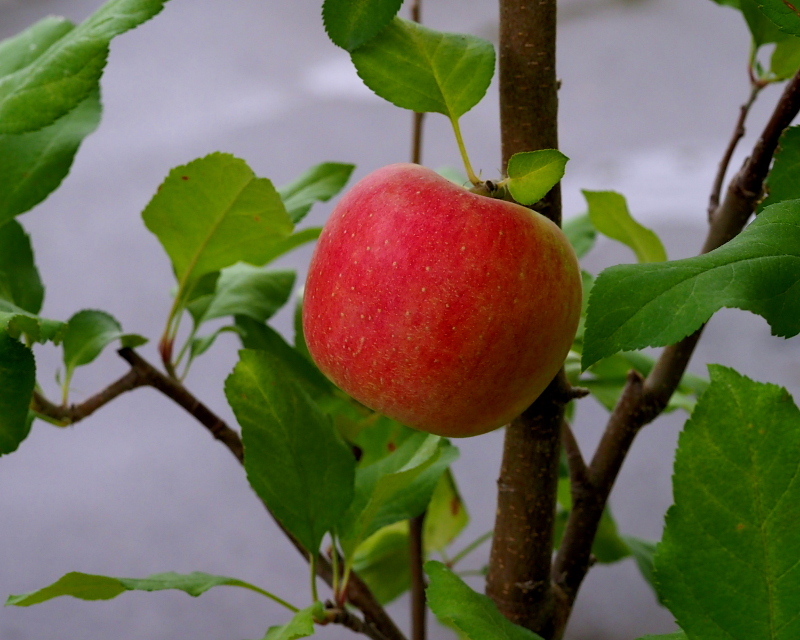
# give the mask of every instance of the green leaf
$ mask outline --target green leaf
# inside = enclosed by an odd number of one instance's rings
[[[757,383],[723,366],[711,365],[711,383],[681,435],[676,456],[673,480],[674,505],[667,512],[664,536],[655,557],[655,574],[660,596],[688,637],[709,640],[740,638],[751,640],[794,640],[800,636],[798,597],[800,590],[800,538],[797,534],[800,506],[800,412],[787,391],[777,385]]]
[[[269,180],[257,177],[245,162],[229,154],[214,153],[172,170],[143,212],[144,223],[159,239],[170,257],[181,288],[184,292],[203,276],[240,262],[262,265],[270,259],[276,247],[292,233],[293,225],[278,194]]]
[[[294,339],[295,349],[307,359],[313,363],[305,338],[303,327],[303,289],[301,288],[297,295],[293,317]]]
[[[756,4],[761,13],[783,32],[791,34],[796,36],[800,36],[800,9],[796,4],[786,0],[757,0]]]
[[[651,586],[657,591],[654,574],[654,558],[658,543],[632,536],[622,536],[622,538],[628,546],[642,575]]]
[[[380,603],[384,605],[390,603],[410,588],[411,581],[409,535],[408,521],[401,521],[379,530],[357,547],[353,557],[353,568],[366,583]]]
[[[208,335],[192,338],[190,345],[190,350],[191,358],[193,359],[198,357],[205,353],[214,343],[220,334],[229,332],[239,334],[238,330],[233,326],[223,326]]]
[[[787,35],[776,26],[761,10],[760,6],[761,0],[738,0],[740,9],[744,17],[753,39],[754,44],[757,48],[770,43],[774,43],[786,39]]]
[[[285,341],[281,335],[270,327],[244,316],[240,316],[235,319],[237,329],[245,349],[266,351],[270,353],[272,358],[277,359],[279,368],[299,384],[313,399],[319,403],[322,397],[332,395],[334,387],[316,367],[299,352]]]
[[[800,68],[800,39],[793,37],[789,37],[784,40],[778,42],[772,54],[770,61],[770,72],[774,75],[777,80],[787,80],[794,76]]]
[[[524,205],[532,205],[540,200],[563,178],[568,158],[558,150],[550,149],[529,152],[517,153],[512,156],[508,163],[508,189],[516,201]]]
[[[278,190],[290,217],[295,224],[299,223],[306,215],[314,203],[328,201],[342,190],[348,181],[356,165],[330,162],[326,162],[315,166],[310,169],[293,182]]]
[[[225,384],[226,396],[242,428],[245,451],[245,467],[250,484],[284,526],[295,535],[311,553],[317,550],[325,533],[330,531],[352,501],[355,461],[351,452],[338,436],[329,420],[311,399],[299,380],[292,373],[281,368],[281,360],[271,353],[264,351],[241,351],[239,362]]]
[[[760,209],[779,202],[800,198],[800,181],[798,177],[800,170],[800,125],[785,130],[780,139],[774,162],[766,181],[766,186],[768,197],[760,204]]]
[[[667,254],[658,236],[651,230],[639,224],[630,214],[624,197],[619,193],[608,191],[591,191],[583,190],[589,209],[589,215],[594,226],[599,232],[630,247],[635,253],[640,263],[667,261]]]
[[[12,337],[17,338],[23,334],[32,341],[44,343],[50,341],[56,344],[60,343],[66,328],[66,323],[39,317],[20,308],[13,304],[0,299],[0,332],[6,332]]]
[[[588,213],[580,216],[565,219],[563,225],[563,230],[573,247],[578,258],[584,257],[593,247],[596,240],[597,232]]]
[[[285,625],[270,627],[266,635],[263,640],[295,640],[313,635],[315,631],[314,626],[314,621],[323,619],[324,615],[324,605],[319,601],[308,607],[301,610],[296,613],[291,621]]]
[[[272,245],[267,255],[266,262],[270,262],[304,244],[315,241],[322,232],[322,227],[313,227],[300,230],[279,241]]]
[[[118,321],[109,314],[98,310],[82,310],[72,316],[68,322],[63,340],[64,360],[67,381],[76,367],[88,364],[95,360],[106,347],[114,341],[122,337],[123,333],[122,328]]]
[[[378,531],[358,546],[354,554],[353,568],[365,581],[381,604],[388,604],[409,589],[411,581],[410,564],[410,548],[408,520],[401,520]],[[449,468],[440,478],[425,515],[423,540],[426,554],[432,551],[442,551],[454,540],[467,524],[469,519],[465,508]]]
[[[359,466],[365,467],[385,458],[393,453],[407,440],[418,433],[396,421],[371,411],[365,419],[353,426],[353,431],[347,432],[346,437],[361,449]]]
[[[606,508],[602,514],[598,529],[592,548],[592,552],[598,562],[605,564],[609,564],[617,562],[630,556],[631,550],[623,538],[620,536],[616,522],[613,517],[609,508]]]
[[[681,631],[677,632],[668,634],[656,635],[651,635],[643,636],[637,640],[687,640],[687,637],[685,633]]]
[[[338,46],[351,52],[366,43],[380,33],[391,21],[398,12],[404,0],[325,0],[322,13],[325,30],[332,41]]]
[[[633,368],[646,377],[655,365],[655,359],[641,352],[622,352],[599,361],[590,367],[587,371],[576,383],[589,389],[596,398],[609,411],[613,410],[617,403],[627,382],[628,374]],[[691,413],[696,402],[696,397],[706,389],[708,383],[706,379],[690,373],[685,373],[664,411],[669,412],[679,408],[684,409]]]
[[[0,456],[15,451],[28,434],[30,427],[28,412],[35,384],[35,363],[32,351],[6,333],[0,332]]]
[[[56,16],[48,16],[16,35],[0,42],[0,79],[29,65],[45,52],[48,48],[76,27],[73,23],[62,17]]]
[[[369,42],[351,53],[357,72],[367,86],[378,95],[399,107],[419,112],[437,112],[457,119],[478,103],[485,94],[494,73],[495,53],[491,43],[473,36],[438,32],[401,18],[395,17],[389,26]]]
[[[701,256],[664,263],[615,266],[605,270],[597,279],[590,295],[585,331],[582,364],[584,368],[615,352],[672,344],[697,330],[721,307],[733,307],[754,312],[767,319],[775,335],[790,337],[800,332],[800,200],[781,202],[765,209],[747,229],[722,247]]]
[[[287,302],[295,282],[296,274],[291,270],[269,270],[262,267],[257,267],[244,263],[239,263],[222,270],[216,282],[216,288],[213,294],[208,294],[194,299],[187,307],[198,326],[207,321],[221,317],[242,315],[263,323],[270,318]]]
[[[393,523],[420,515],[429,503],[433,492],[443,472],[458,457],[458,449],[442,438],[424,433],[416,433],[410,437],[392,454],[368,466],[358,468],[355,479],[355,495],[351,505],[337,528],[345,555],[350,558],[356,547],[378,530]]]
[[[28,65],[20,66],[24,59],[16,56],[12,67],[18,67],[0,79],[0,133],[15,134],[38,130],[54,122],[74,109],[96,89],[107,58],[109,43],[114,37],[139,25],[161,11],[165,0],[110,0],[82,24],[71,30],[51,22],[39,27],[39,31],[29,32],[23,37],[38,47],[30,53]],[[19,43],[12,43],[12,50],[19,53]]]
[[[469,516],[464,502],[458,490],[451,470],[447,469],[440,478],[431,498],[426,514],[424,525],[424,539],[426,549],[441,552],[453,542],[469,523]]]
[[[427,592],[427,597],[430,608],[443,623],[456,628],[469,640],[541,640],[540,636],[529,630],[513,623],[501,614],[494,602],[488,597],[474,591],[460,578],[440,562],[430,561],[425,564],[425,570],[431,580]]]
[[[74,158],[84,138],[93,132],[99,124],[102,108],[98,91],[94,91],[71,111],[51,124],[38,131],[20,134],[0,134],[0,224],[32,208],[43,200],[59,186],[71,167]]]
[[[235,586],[244,588],[273,597],[265,591],[249,583],[233,578],[198,572],[187,574],[167,573],[155,574],[143,579],[119,578],[76,572],[70,572],[49,586],[30,593],[10,596],[5,605],[30,606],[61,596],[70,596],[84,600],[107,600],[112,599],[124,592],[136,590],[148,592],[173,589],[183,591],[196,598],[215,586]]]
[[[0,298],[28,312],[35,314],[39,312],[44,298],[44,288],[42,284],[36,267],[29,237],[19,223],[13,220],[0,225]]]

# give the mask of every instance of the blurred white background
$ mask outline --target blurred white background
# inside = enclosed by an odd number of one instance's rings
[[[354,180],[383,165],[409,159],[411,115],[381,101],[360,85],[346,54],[327,41],[320,20],[320,1],[282,2],[275,0],[171,0],[160,16],[114,41],[102,84],[105,109],[100,129],[86,140],[65,183],[48,200],[19,219],[32,236],[47,293],[43,315],[64,320],[83,307],[106,309],[129,331],[152,337],[141,353],[156,363],[155,347],[170,305],[171,268],[158,242],[141,224],[140,213],[170,168],[219,149],[244,157],[257,173],[282,186],[321,160],[357,163]],[[199,570],[247,579],[302,606],[308,601],[306,564],[279,533],[250,490],[239,463],[182,410],[152,389],[140,389],[125,395],[75,427],[61,430],[39,422],[17,452],[0,460],[0,596],[37,589],[72,570],[134,578],[157,572]],[[707,195],[718,161],[746,93],[749,39],[741,16],[708,0],[562,0],[559,50],[562,149],[571,159],[564,185],[565,215],[583,213],[582,188],[623,191],[635,216],[661,233],[673,259],[694,255],[703,241]],[[126,594],[110,602],[88,603],[64,597],[35,607],[0,609],[0,637],[4,640],[152,640],[261,638],[268,626],[288,621],[287,613],[254,593],[220,587],[195,600],[182,593]],[[660,607],[631,560],[593,569],[580,595],[568,635],[571,640],[628,640],[674,629],[670,613]],[[686,415],[672,414],[647,427],[634,445],[611,500],[622,532],[658,540],[671,498],[670,474],[675,441]],[[765,321],[740,311],[725,311],[714,318],[691,367],[702,374],[708,361],[731,365],[758,380],[782,383],[796,394],[800,388],[799,343],[771,337]],[[454,469],[473,518],[457,549],[492,527],[502,432],[456,443],[463,453]],[[423,19],[430,27],[496,38],[497,21],[495,0],[424,0]],[[500,174],[497,98],[494,84],[485,101],[464,118],[463,127],[474,165],[488,178]],[[102,4],[100,0],[0,0],[0,37],[8,37],[50,13],[80,21]],[[236,340],[224,337],[196,365],[186,385],[233,425],[221,385],[236,360]],[[72,389],[75,401],[91,395],[127,369],[111,348],[94,365],[77,371]],[[430,166],[458,165],[457,150],[445,118],[429,116],[423,161]],[[600,435],[605,412],[590,399],[580,403],[576,429],[587,454]],[[601,239],[585,265],[593,271],[634,257],[622,247]],[[56,349],[38,348],[39,381],[55,398]],[[772,88],[759,100],[742,150],[750,146],[778,94]],[[296,268],[302,283],[310,248],[281,261]],[[307,222],[322,225],[332,205],[318,205]],[[345,628],[326,628],[318,635],[331,639],[353,637]],[[478,569],[488,558],[487,544],[466,564]],[[406,627],[407,606],[403,599],[390,608]],[[291,318],[283,312],[274,324],[289,336]],[[432,639],[452,637],[448,630],[433,626]]]

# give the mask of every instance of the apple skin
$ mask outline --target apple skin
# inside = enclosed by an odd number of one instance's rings
[[[410,427],[447,437],[466,437],[485,433],[507,424],[538,397],[558,372],[570,349],[580,318],[582,287],[578,260],[564,233],[551,220],[518,204],[474,194],[420,165],[394,164],[377,170],[360,181],[342,198],[323,230],[312,259],[305,291],[303,325],[309,351],[322,372],[344,391],[367,406]]]

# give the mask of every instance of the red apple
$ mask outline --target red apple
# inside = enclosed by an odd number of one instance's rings
[[[338,386],[365,405],[408,426],[439,435],[457,437],[478,435],[503,426],[530,405],[553,379],[567,356],[578,326],[582,292],[579,266],[574,252],[562,231],[551,220],[522,206],[472,193],[420,165],[396,164],[379,169],[355,185],[340,201],[321,235],[313,257],[305,291],[304,331],[310,353],[321,370]]]

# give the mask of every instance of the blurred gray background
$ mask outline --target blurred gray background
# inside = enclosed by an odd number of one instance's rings
[[[257,173],[283,185],[317,162],[329,160],[357,163],[356,179],[382,165],[409,159],[411,115],[377,99],[359,84],[346,55],[328,41],[321,26],[319,0],[171,0],[160,16],[114,41],[102,85],[105,111],[100,129],[86,140],[66,181],[46,202],[19,219],[32,235],[47,293],[44,315],[64,320],[81,308],[102,308],[117,316],[126,330],[150,336],[154,342],[140,349],[152,362],[170,303],[171,268],[157,241],[141,224],[140,213],[170,168],[219,149],[245,158]],[[131,577],[158,572],[199,570],[247,579],[302,606],[308,599],[306,564],[280,534],[249,489],[241,468],[231,455],[175,404],[151,389],[126,394],[74,428],[60,430],[39,422],[17,452],[0,460],[0,596],[38,589],[71,570]],[[739,15],[708,0],[562,0],[559,51],[562,149],[571,159],[564,185],[565,215],[583,213],[582,188],[619,190],[627,196],[633,214],[662,234],[674,259],[694,254],[703,241],[707,195],[715,169],[747,90],[748,35]],[[261,638],[268,626],[288,621],[288,613],[254,593],[221,587],[195,600],[182,593],[126,594],[110,602],[88,603],[64,597],[29,609],[0,608],[0,637],[4,640],[166,639],[229,640]],[[595,567],[586,581],[567,635],[573,640],[627,640],[675,629],[670,614],[659,606],[630,559],[616,565]],[[686,415],[673,413],[648,427],[635,443],[611,500],[622,532],[658,540],[671,495],[670,476],[675,441]],[[724,311],[714,318],[691,367],[701,373],[708,361],[734,366],[758,380],[782,383],[796,394],[800,390],[799,343],[771,337],[764,320],[740,311]],[[473,517],[457,549],[492,527],[502,432],[457,442],[463,454],[454,468]],[[422,17],[430,27],[496,38],[497,22],[495,0],[425,0]],[[494,84],[485,101],[464,118],[463,127],[474,165],[488,178],[499,174],[497,98]],[[80,22],[101,4],[101,0],[0,0],[0,37],[7,37],[52,12]],[[233,422],[221,384],[235,362],[236,340],[224,337],[193,369],[186,385],[229,421]],[[93,366],[77,371],[72,399],[86,398],[127,369],[110,348]],[[424,163],[458,166],[457,150],[445,118],[428,117]],[[587,454],[599,436],[605,412],[589,399],[581,401],[575,427]],[[601,239],[585,265],[596,272],[608,264],[634,259],[625,248]],[[36,349],[40,382],[54,399],[58,351],[47,347]],[[743,149],[752,143],[778,93],[771,88],[757,104]],[[282,262],[297,268],[301,283],[311,250],[302,250]],[[329,639],[353,637],[347,629],[329,627],[318,634]],[[321,225],[332,207],[317,206],[307,222]],[[485,545],[464,566],[482,567],[489,554]],[[405,627],[408,607],[403,599],[390,608]],[[284,312],[275,325],[288,336],[291,320]],[[450,631],[433,626],[432,638],[452,638]]]

